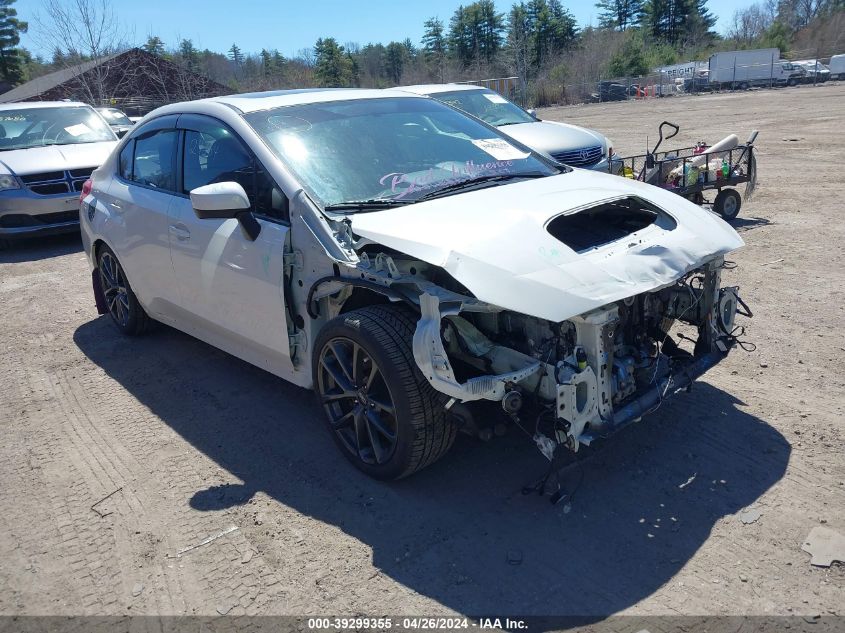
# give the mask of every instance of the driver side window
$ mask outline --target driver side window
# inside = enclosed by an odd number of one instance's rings
[[[188,193],[198,187],[214,183],[232,181],[240,183],[248,193],[252,186],[252,174],[253,170],[252,159],[239,140],[224,128],[203,132],[186,129],[184,138],[183,181],[183,193]]]
[[[287,206],[284,196],[268,174],[242,143],[228,128],[221,124],[202,125],[202,131],[188,129],[184,130],[184,139],[182,173],[182,192],[188,194],[194,189],[205,185],[222,182],[236,182],[241,185],[249,198],[254,212],[272,219],[285,221],[289,220]]]

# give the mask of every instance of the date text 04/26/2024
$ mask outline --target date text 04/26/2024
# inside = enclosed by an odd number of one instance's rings
[[[524,620],[518,619],[492,617],[488,618],[478,618],[477,622],[464,617],[406,617],[400,618],[378,617],[328,617],[324,618],[309,618],[307,624],[308,630],[389,630],[395,627],[407,630],[423,630],[446,631],[465,629],[496,630],[516,630],[527,629],[527,625]]]

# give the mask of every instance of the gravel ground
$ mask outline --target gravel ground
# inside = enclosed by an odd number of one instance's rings
[[[577,491],[570,510],[520,490],[544,471],[544,459],[517,430],[486,444],[462,437],[445,460],[409,479],[388,486],[363,477],[342,459],[324,429],[312,395],[171,329],[161,328],[143,339],[124,339],[94,309],[87,266],[77,238],[49,239],[0,254],[0,364],[4,380],[0,408],[0,614],[546,614],[845,614],[845,569],[812,567],[800,546],[810,530],[821,524],[845,534],[845,461],[843,457],[843,308],[845,304],[842,205],[845,85],[839,85],[549,109],[539,115],[593,127],[608,134],[622,153],[641,152],[664,118],[683,126],[675,147],[758,129],[760,186],[735,223],[747,243],[725,281],[738,285],[755,314],[745,336],[758,346],[754,353],[736,351],[691,390],[615,437],[563,482]],[[761,515],[747,525],[739,517],[749,507]]]

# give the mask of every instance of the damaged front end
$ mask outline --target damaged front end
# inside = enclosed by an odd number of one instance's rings
[[[742,303],[735,287],[720,288],[720,273],[725,261],[720,257],[693,271],[672,285],[615,302],[559,323],[511,312],[441,302],[436,295],[423,294],[420,302],[421,316],[414,340],[414,357],[429,383],[456,402],[488,400],[501,402],[504,412],[519,421],[520,411],[530,411],[537,419],[535,441],[550,460],[558,443],[574,451],[600,437],[605,437],[655,409],[667,397],[685,387],[725,357],[735,342],[735,317]],[[693,349],[683,349],[672,336],[672,330],[677,328]]]
[[[413,357],[422,375],[443,398],[443,404],[465,431],[487,438],[504,427],[491,417],[489,403],[499,403],[501,414],[531,435],[541,452],[551,461],[560,446],[575,451],[638,420],[721,361],[737,342],[736,314],[751,315],[734,287],[721,287],[726,255],[744,244],[734,230],[711,213],[661,190],[609,177],[581,173],[573,182],[562,176],[460,195],[460,214],[450,197],[379,212],[359,214],[334,222],[333,237],[344,257],[333,256],[335,274],[312,285],[306,304],[312,319],[329,319],[372,300],[408,303],[419,315],[412,342]]]
[[[444,396],[444,404],[467,432],[490,437],[490,415],[483,416],[487,424],[480,423],[473,404],[482,401],[501,403],[501,414],[523,427],[527,418],[538,448],[550,461],[559,445],[574,451],[596,439],[606,437],[657,408],[663,400],[686,387],[724,358],[736,342],[736,314],[751,316],[734,287],[720,287],[725,261],[720,255],[663,287],[621,299],[558,322],[507,310],[479,300],[440,268],[395,252],[385,253],[376,245],[366,245],[360,252],[354,275],[326,279],[314,288],[308,303],[327,301],[328,318],[342,311],[357,289],[374,290],[390,301],[411,304],[420,314],[412,344],[414,358],[425,379]]]

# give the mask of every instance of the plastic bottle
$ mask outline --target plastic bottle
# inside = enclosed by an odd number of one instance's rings
[[[726,159],[723,158],[722,165],[722,177],[726,179],[728,178],[729,174],[729,166]]]

